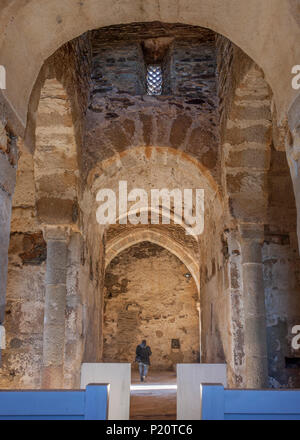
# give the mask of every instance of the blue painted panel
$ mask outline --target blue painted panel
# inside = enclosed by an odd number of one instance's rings
[[[228,420],[300,420],[300,414],[225,414],[224,420]]]
[[[89,385],[86,390],[74,391],[67,390],[47,391],[33,390],[35,391],[0,391],[0,420],[81,420],[85,419],[96,420],[104,420],[107,418],[108,398],[109,385]]]
[[[108,395],[109,385],[105,386],[93,385],[89,385],[86,387],[85,398],[85,420],[106,420],[108,411]]]
[[[29,416],[31,415],[28,415],[24,416],[0,416],[0,421],[3,420],[83,420],[85,419],[83,415],[75,415],[63,416],[56,415],[48,416],[44,415],[40,416],[36,415]]]
[[[41,414],[46,415],[58,414],[62,415],[83,414],[85,409],[84,391],[35,391],[0,391],[0,415],[18,414],[23,415]]]
[[[225,390],[225,413],[256,413],[287,414],[300,413],[300,390],[232,390]]]
[[[202,420],[218,420],[222,419],[229,420],[300,420],[300,390],[233,390],[229,389],[225,390],[222,385],[210,384],[201,384],[202,408]]]
[[[201,404],[201,418],[204,420],[224,420],[224,389],[223,385],[219,384],[208,385],[204,384],[200,386]]]

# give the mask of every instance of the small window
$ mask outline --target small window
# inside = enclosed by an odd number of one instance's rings
[[[162,93],[162,69],[160,65],[149,65],[147,68],[147,94],[150,95],[161,95]]]
[[[178,339],[172,339],[171,342],[171,348],[174,349],[180,349],[180,340]]]
[[[293,358],[285,357],[285,368],[292,369],[300,369],[300,358],[294,357],[296,358]]]

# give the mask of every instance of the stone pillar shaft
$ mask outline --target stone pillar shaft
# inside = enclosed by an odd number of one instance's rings
[[[0,115],[0,325],[4,324],[5,316],[7,279],[8,263],[8,253],[10,237],[12,202],[12,197],[15,189],[18,155],[18,151],[16,142],[16,138],[11,136],[9,141],[5,127],[5,124]],[[1,351],[4,347],[2,343],[0,346],[0,367],[1,365]]]
[[[231,388],[244,388],[246,376],[245,371],[245,336],[244,313],[243,288],[243,270],[240,241],[241,242],[239,234],[236,230],[226,232],[229,256],[228,262],[229,264],[228,270],[229,282],[230,308],[231,342],[231,369],[228,367],[228,382]]]
[[[56,227],[52,227],[44,229],[44,236],[47,243],[46,288],[44,320],[43,351],[43,361],[42,384],[42,388],[63,388],[64,349],[65,345],[65,319],[66,297],[67,260],[68,244],[68,232],[66,228]]]
[[[16,180],[16,165],[11,164],[7,155],[1,153],[1,139],[0,137],[0,324],[3,324],[5,315],[6,295],[7,274],[8,266],[8,252],[10,237],[11,216],[12,204],[12,197],[14,192]],[[0,135],[1,133],[1,123],[0,125]]]
[[[7,276],[8,264],[8,252],[10,236],[11,207],[11,197],[2,190],[0,185],[0,241],[1,245],[0,250],[0,324],[3,324],[5,315],[6,295]]]
[[[264,290],[262,256],[261,248],[262,244],[262,232],[249,227],[243,231],[244,239],[242,242],[243,278],[244,310],[245,320],[245,341],[246,363],[246,384],[247,388],[264,388],[268,387],[268,366],[267,349],[266,318]]]

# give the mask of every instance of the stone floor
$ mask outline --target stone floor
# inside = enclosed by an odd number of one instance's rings
[[[171,371],[152,371],[150,369],[146,383],[141,383],[137,370],[132,370],[132,380],[130,404],[130,420],[176,420],[176,396],[177,392],[176,385],[176,373]]]

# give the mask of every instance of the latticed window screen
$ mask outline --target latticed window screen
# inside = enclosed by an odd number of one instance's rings
[[[147,68],[147,94],[150,95],[161,95],[162,91],[162,70],[160,65],[149,65]]]

